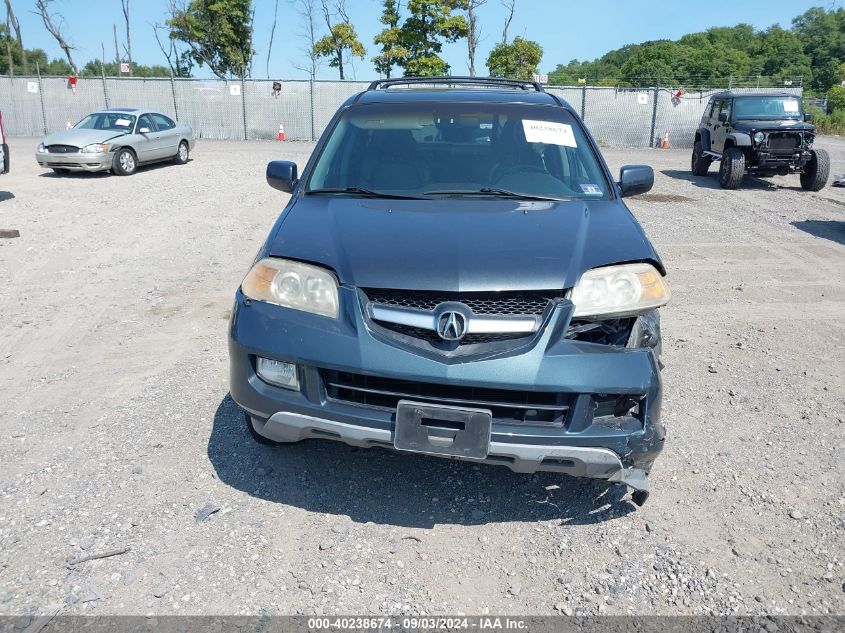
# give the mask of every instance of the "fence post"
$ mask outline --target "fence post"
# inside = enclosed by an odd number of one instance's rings
[[[658,100],[660,89],[660,80],[658,77],[657,81],[657,85],[654,90],[653,109],[651,127],[651,132],[649,142],[649,147],[655,147],[656,122],[657,118]]]
[[[586,101],[587,81],[585,77],[584,87],[583,85],[582,92],[581,115],[582,122],[585,120],[586,106]]]
[[[171,68],[170,80],[172,93],[174,109],[175,118],[178,120],[179,117],[178,110],[177,100],[175,88],[175,83],[173,73]]]
[[[248,140],[247,125],[246,105],[245,90],[245,80],[244,78],[245,70],[242,70],[241,81],[242,112],[243,116],[243,128],[244,140]]]
[[[310,79],[310,106],[311,140],[313,143],[316,139],[315,128],[315,119],[314,96],[314,79],[313,74]]]
[[[104,94],[105,107],[108,108],[110,107],[107,88],[106,84],[106,80],[104,70],[104,66],[101,62],[101,69],[102,83]]]
[[[43,130],[43,134],[46,135],[47,134],[47,130],[46,111],[44,102],[43,89],[40,72],[40,68],[38,62],[36,62],[36,68],[38,80],[38,88],[40,100],[42,118]]]

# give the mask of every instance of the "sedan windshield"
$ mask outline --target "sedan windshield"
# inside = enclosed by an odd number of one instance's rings
[[[136,119],[135,115],[130,115],[122,113],[106,112],[89,114],[73,127],[79,129],[90,129],[112,131],[119,133],[130,134],[134,127]]]
[[[743,97],[735,99],[733,114],[734,120],[747,119],[770,119],[799,118],[801,114],[800,99],[793,97]]]
[[[307,184],[306,193],[316,195],[336,194],[422,198],[464,197],[551,200],[578,198],[601,199],[610,197],[612,190],[579,123],[563,108],[552,106],[455,103],[443,104],[413,103],[356,106],[346,111],[331,132]]]

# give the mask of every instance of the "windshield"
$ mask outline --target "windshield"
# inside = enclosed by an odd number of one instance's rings
[[[800,100],[795,97],[745,97],[735,99],[733,110],[733,120],[744,119],[770,119],[799,118],[801,114],[801,107]]]
[[[455,103],[443,103],[358,105],[346,111],[332,131],[306,186],[306,194],[347,192],[362,195],[384,194],[413,197],[494,197],[607,199],[611,194],[611,188],[578,122],[563,108],[551,106]]]
[[[77,123],[73,128],[80,129],[84,129],[107,130],[127,134],[131,133],[135,124],[136,116],[122,113],[103,112],[105,113],[94,113],[87,116]]]

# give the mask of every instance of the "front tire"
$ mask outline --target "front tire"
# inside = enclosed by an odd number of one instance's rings
[[[801,186],[805,190],[815,192],[819,191],[825,187],[830,173],[830,160],[829,155],[826,150],[821,149],[811,150],[811,158],[800,177]]]
[[[128,148],[121,148],[114,156],[112,170],[114,174],[121,176],[128,176],[134,174],[137,170],[138,163],[137,158],[133,151]]]
[[[719,178],[720,186],[725,189],[734,190],[739,188],[745,172],[745,155],[741,150],[735,147],[731,147],[725,151],[720,164]]]
[[[174,161],[176,164],[183,165],[187,163],[189,159],[189,147],[187,141],[181,141],[178,147],[177,153],[175,157],[174,156]]]
[[[712,160],[709,156],[705,156],[703,152],[703,148],[700,141],[696,141],[694,145],[691,161],[691,170],[694,176],[703,176],[707,175]]]

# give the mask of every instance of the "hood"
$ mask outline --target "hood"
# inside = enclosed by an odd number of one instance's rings
[[[79,147],[94,143],[102,143],[114,138],[124,136],[124,133],[116,133],[112,130],[79,129],[74,128],[66,130],[60,131],[49,135],[42,141],[44,145],[51,145],[56,144],[67,145],[71,145]]]
[[[598,266],[629,261],[653,261],[663,270],[659,258],[629,210],[619,201],[582,201],[544,202],[501,200],[464,200],[418,201],[336,198],[320,196],[306,196],[298,198],[283,216],[268,245],[268,254],[321,264],[334,270],[342,283],[359,287],[470,292],[474,291],[563,289],[573,286],[584,270]]]
[[[793,131],[807,131],[811,132],[815,130],[815,126],[801,120],[787,120],[740,120],[733,123],[733,128],[738,131],[747,132],[754,132],[762,130]]]

